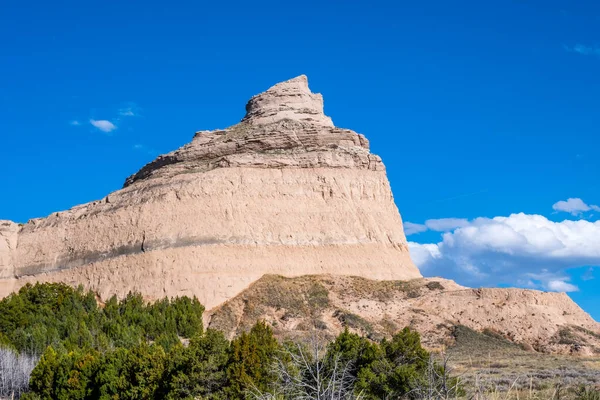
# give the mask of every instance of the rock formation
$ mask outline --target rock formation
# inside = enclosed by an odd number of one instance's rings
[[[0,279],[8,279],[13,278],[12,254],[16,247],[17,243],[18,225],[11,221],[4,221],[0,220]]]
[[[272,326],[277,336],[291,338],[311,335],[316,330],[333,338],[346,327],[374,339],[390,336],[403,327],[410,326],[420,332],[426,346],[433,349],[452,344],[453,330],[458,326],[465,326],[479,332],[483,331],[520,345],[528,349],[551,353],[591,355],[600,353],[600,326],[564,293],[543,292],[534,290],[494,288],[471,289],[442,278],[420,278],[408,281],[374,281],[359,277],[322,275],[291,278],[270,275],[262,278],[234,298],[208,313],[206,320],[211,328],[222,330],[231,337],[240,332],[248,329],[259,319],[264,320]]]
[[[0,297],[30,282],[59,281],[92,289],[102,299],[136,290],[150,299],[181,295],[196,296],[209,309],[210,325],[234,334],[259,318],[266,318],[283,334],[302,330],[302,325],[316,324],[333,333],[352,323],[366,334],[383,334],[393,328],[411,324],[425,334],[425,342],[435,346],[446,339],[452,326],[459,324],[480,330],[493,327],[512,340],[549,351],[566,351],[559,336],[571,327],[593,351],[598,351],[600,327],[565,295],[513,289],[468,289],[446,280],[424,280],[410,258],[406,240],[381,159],[369,152],[369,143],[363,135],[333,126],[332,120],[324,114],[322,96],[310,92],[305,75],[276,85],[248,101],[246,116],[237,124],[222,130],[197,132],[190,143],[173,152],[158,157],[126,180],[123,188],[99,200],[23,224],[0,220]],[[295,278],[273,278],[274,274]]]
[[[21,227],[11,222],[0,222],[0,295],[5,295],[30,281],[60,281],[93,289],[102,298],[138,290],[150,299],[178,295],[195,295],[209,308],[228,300],[265,274],[271,273],[292,276],[311,274],[359,275],[376,279],[410,279],[422,276],[410,259],[401,219],[395,204],[381,159],[370,153],[367,138],[350,130],[337,128],[324,113],[322,96],[310,92],[305,75],[274,86],[248,102],[246,115],[240,123],[224,130],[196,132],[192,142],[173,152],[159,157],[126,180],[124,187],[102,199],[39,219],[33,219]]]

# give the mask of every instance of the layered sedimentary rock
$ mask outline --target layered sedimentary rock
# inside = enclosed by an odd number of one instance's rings
[[[322,96],[310,92],[305,75],[276,85],[248,102],[246,115],[240,123],[223,130],[197,132],[192,142],[173,152],[159,157],[126,180],[124,188],[100,200],[30,221],[21,227],[9,222],[0,222],[0,295],[4,295],[30,281],[61,281],[90,288],[102,298],[115,294],[121,296],[130,291],[140,291],[150,299],[178,295],[195,295],[209,308],[231,298],[264,274],[273,273],[289,276],[316,274],[358,275],[378,279],[410,279],[421,275],[410,259],[399,213],[394,203],[384,167],[379,157],[370,153],[367,138],[350,130],[337,128],[323,112]]]
[[[14,267],[12,258],[13,252],[16,248],[18,231],[19,228],[17,224],[11,221],[6,221],[0,220],[0,279],[13,278],[14,276]]]

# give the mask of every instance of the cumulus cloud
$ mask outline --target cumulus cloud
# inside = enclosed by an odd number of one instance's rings
[[[547,286],[548,290],[552,291],[561,292],[575,292],[579,290],[577,286],[573,285],[562,280],[552,280],[548,282]]]
[[[430,219],[425,222],[427,228],[433,231],[441,232],[445,232],[453,230],[462,227],[468,226],[470,222],[466,219],[454,218],[442,218],[440,219]]]
[[[414,263],[421,268],[421,272],[430,275],[427,270],[429,266],[431,266],[436,259],[442,259],[442,254],[438,244],[421,244],[414,242],[409,242],[410,251],[411,257]]]
[[[552,206],[555,211],[567,212],[573,215],[578,215],[585,212],[592,211],[600,211],[600,207],[596,205],[589,205],[585,203],[582,199],[578,198],[570,198],[565,201],[559,201]]]
[[[453,278],[464,284],[476,286],[492,286],[502,283],[523,286],[536,287],[548,290],[573,291],[576,287],[566,282],[565,270],[572,267],[591,266],[600,266],[600,221],[593,222],[585,220],[554,222],[540,215],[531,215],[520,213],[505,217],[477,218],[467,225],[443,234],[440,243],[421,244],[409,242],[412,258],[425,275],[432,276],[436,275]]]
[[[405,222],[404,225],[404,230],[406,235],[411,235],[424,232],[428,230],[426,226],[422,224],[418,224],[410,222]]]
[[[458,228],[468,226],[470,222],[466,219],[456,218],[443,218],[439,219],[431,219],[427,220],[424,224],[419,224],[410,222],[406,222],[404,225],[405,233],[407,236],[424,232],[429,230],[439,232],[446,232],[451,231]]]
[[[90,124],[101,131],[107,133],[109,133],[118,128],[117,127],[111,122],[107,120],[98,120],[90,119]]]
[[[77,120],[71,120],[69,124],[73,126],[79,126],[82,124]]]

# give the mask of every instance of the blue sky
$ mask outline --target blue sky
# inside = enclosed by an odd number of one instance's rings
[[[243,116],[246,99],[277,82],[307,73],[311,88],[325,96],[325,110],[337,125],[364,133],[387,166],[396,201],[405,221],[421,232],[409,236],[424,273],[449,277],[470,285],[516,285],[547,290],[566,288],[582,307],[600,321],[599,270],[600,225],[594,205],[600,204],[598,148],[600,144],[600,3],[596,1],[395,1],[213,2],[87,1],[11,1],[3,3],[0,15],[0,140],[4,169],[0,202],[0,218],[22,222],[104,196],[122,185],[124,179],[154,157],[187,143],[195,131],[231,126]]]

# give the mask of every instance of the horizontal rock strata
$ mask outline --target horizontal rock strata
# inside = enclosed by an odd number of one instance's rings
[[[322,96],[309,92],[306,77],[302,76],[279,84],[251,99],[243,122],[223,130],[198,132],[190,143],[171,153],[159,157],[126,180],[124,188],[102,199],[19,226],[10,222],[0,222],[0,295],[5,295],[30,281],[62,281],[91,288],[103,299],[111,295],[125,296],[129,290],[140,291],[149,298],[180,295],[195,295],[209,308],[229,299],[266,273],[294,276],[323,273],[364,276],[376,279],[412,279],[421,275],[410,259],[400,216],[396,207],[381,159],[369,152],[369,145],[365,137],[350,130],[337,128],[323,113]]]

